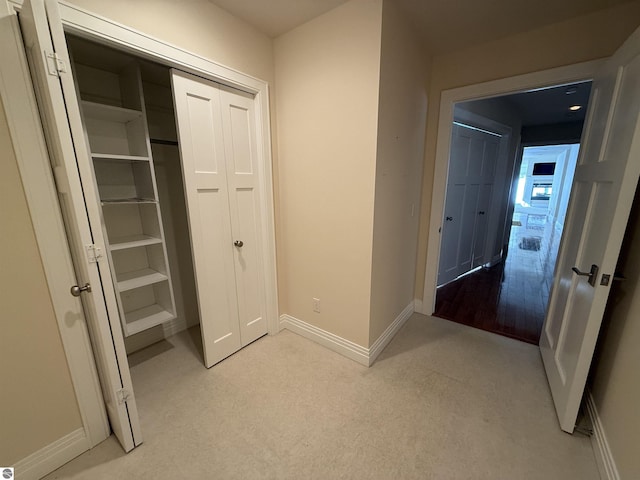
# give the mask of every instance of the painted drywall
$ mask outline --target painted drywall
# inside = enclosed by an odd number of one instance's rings
[[[368,346],[376,152],[381,36],[382,0],[353,0],[277,38],[274,42],[276,82],[276,101],[278,124],[280,222],[279,231],[278,265],[281,281],[279,285],[281,313],[287,314],[362,346]],[[312,310],[312,298],[320,298],[320,314]]]
[[[373,344],[398,315],[413,301],[420,197],[420,182],[424,152],[424,130],[426,126],[428,58],[404,13],[393,3],[386,0],[383,5],[377,152],[375,190],[369,345]]]
[[[422,299],[423,294],[432,189],[441,91],[445,90],[591,60],[610,56],[640,24],[640,1],[634,1],[587,15],[450,53],[433,57],[429,93],[429,108],[427,120],[425,162],[422,189],[422,197],[415,293],[417,299]],[[436,179],[439,183],[444,179]]]
[[[590,384],[590,388],[615,462],[621,479],[637,478],[640,467],[640,457],[637,452],[640,441],[640,416],[637,409],[640,404],[640,376],[637,369],[640,364],[640,275],[640,196],[637,192],[622,249],[618,268],[626,277],[625,282],[617,282],[613,284],[598,343]]]
[[[0,164],[0,263],[0,304],[2,308],[0,362],[0,379],[2,379],[0,399],[0,465],[9,466],[82,426],[80,415],[58,328],[15,157],[2,104],[0,102],[0,150],[2,157]]]
[[[74,0],[70,3],[165,41],[242,72],[267,81],[273,81],[273,66],[272,43],[269,37],[210,2],[205,0]]]

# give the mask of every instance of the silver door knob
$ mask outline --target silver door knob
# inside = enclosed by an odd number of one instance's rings
[[[243,241],[238,240],[234,242],[234,245],[239,248],[243,247]]]
[[[70,290],[71,295],[75,297],[79,297],[80,296],[82,292],[92,292],[89,282],[82,287],[80,287],[77,285],[72,286]]]

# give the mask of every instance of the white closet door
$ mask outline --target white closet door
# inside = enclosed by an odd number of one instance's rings
[[[192,245],[192,250],[206,366],[210,367],[236,351],[242,346],[238,316],[233,253],[234,249],[231,226],[222,123],[220,112],[220,94],[217,85],[175,70],[172,74],[173,89],[186,199]]]
[[[86,247],[93,244],[104,250],[97,194],[94,187],[73,79],[69,68],[70,62],[56,0],[44,0],[25,0],[19,16],[20,22],[43,123],[62,211],[76,271],[78,285],[90,284],[92,290],[83,292],[81,297],[85,315],[90,328],[93,346],[111,427],[125,450],[129,451],[142,442],[141,433],[114,291],[106,258],[98,262],[92,261]],[[66,69],[59,78],[55,72],[57,65],[53,58],[54,51]]]
[[[256,138],[255,110],[253,96],[237,90],[220,86],[220,94],[227,174],[230,209],[235,250],[235,269],[241,339],[243,347],[267,333],[262,269],[261,264],[262,254],[259,241],[259,228],[260,222],[258,160]]]

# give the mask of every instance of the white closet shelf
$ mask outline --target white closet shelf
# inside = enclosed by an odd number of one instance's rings
[[[112,154],[98,153],[91,153],[92,160],[98,160],[121,161],[129,162],[138,161],[144,161],[148,162],[151,158],[148,156],[122,155]]]
[[[119,291],[122,292],[134,289],[140,287],[168,280],[168,277],[164,274],[149,268],[139,270],[118,274],[117,273],[118,287]]]
[[[146,198],[138,198],[134,197],[134,198],[110,199],[102,199],[101,202],[102,205],[110,205],[131,204],[154,204],[158,202],[154,199]]]
[[[127,335],[132,335],[174,319],[175,315],[168,311],[158,304],[154,304],[140,309],[125,313]]]
[[[86,101],[82,101],[82,108],[86,117],[123,123],[142,118],[142,111],[109,105]]]
[[[151,245],[163,243],[161,238],[160,238],[142,234],[125,236],[110,239],[110,247],[111,251],[114,251]]]

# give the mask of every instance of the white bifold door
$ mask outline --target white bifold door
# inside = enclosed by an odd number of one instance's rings
[[[559,420],[562,430],[573,432],[604,311],[615,274],[615,269],[640,173],[640,28],[625,43],[606,63],[594,79],[585,131],[575,174],[565,228],[559,254],[549,308],[540,339],[540,347]]]
[[[267,333],[260,239],[259,179],[256,134],[256,114],[252,95],[182,72],[174,70],[172,74],[175,107],[191,238],[206,365],[211,366]]]
[[[19,15],[20,23],[32,77],[42,118],[59,200],[76,272],[78,291],[89,328],[110,426],[126,452],[143,442],[142,438],[115,293],[105,252],[98,193],[94,185],[87,145],[61,20],[55,0],[25,0]]]

